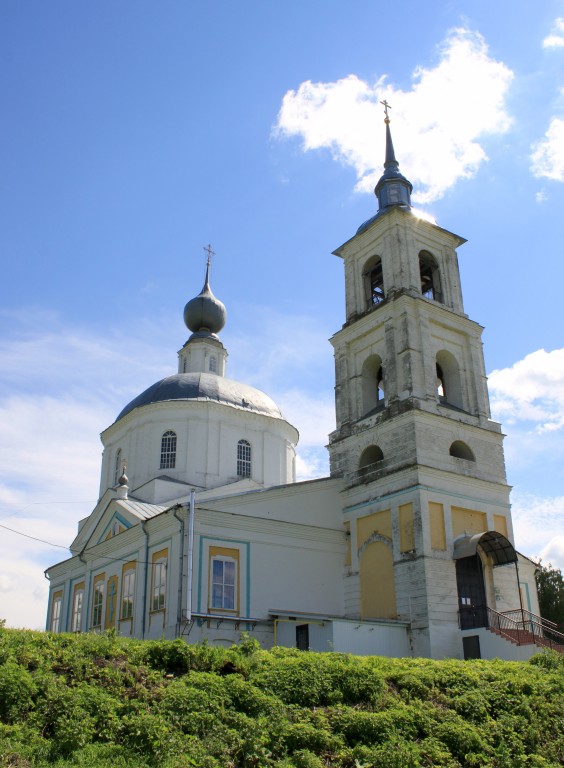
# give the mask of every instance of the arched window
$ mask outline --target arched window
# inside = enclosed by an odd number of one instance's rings
[[[114,470],[114,486],[118,485],[119,479],[121,475],[122,469],[122,452],[120,447],[116,453],[115,459]]]
[[[371,473],[379,469],[378,464],[384,460],[384,455],[382,449],[376,445],[371,445],[362,452],[359,462],[358,477],[362,480],[368,480]]]
[[[385,395],[384,372],[381,358],[377,355],[372,355],[365,360],[362,369],[362,415],[366,415],[378,408],[384,407],[385,403]]]
[[[441,350],[436,357],[437,395],[441,403],[451,405],[461,409],[464,408],[460,375],[458,363],[453,354],[445,350]]]
[[[175,431],[169,430],[163,434],[161,441],[161,446],[160,469],[167,469],[175,467],[176,459],[176,453],[177,437]]]
[[[436,362],[437,389],[437,394],[439,398],[439,401],[443,403],[446,402],[445,388],[444,379],[444,375],[441,366]]]
[[[421,289],[422,295],[427,298],[443,303],[443,298],[441,286],[440,272],[435,258],[428,251],[420,251],[419,258]]]
[[[383,276],[382,262],[380,256],[373,256],[366,264],[364,269],[363,276],[366,300],[368,309],[382,302],[385,298]]]
[[[456,458],[463,459],[469,461],[475,461],[475,457],[472,451],[467,444],[462,441],[456,441],[451,444],[449,451],[450,455]]]
[[[382,449],[376,445],[371,445],[362,452],[359,462],[359,469],[364,469],[383,460],[384,456]]]
[[[239,440],[237,447],[237,475],[241,477],[251,477],[252,462],[251,459],[251,444],[246,440]]]

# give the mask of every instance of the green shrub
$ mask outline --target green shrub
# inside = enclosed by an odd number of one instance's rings
[[[13,723],[25,715],[33,706],[33,700],[36,689],[32,676],[25,668],[19,665],[14,661],[9,661],[0,666],[0,719],[5,723]]]

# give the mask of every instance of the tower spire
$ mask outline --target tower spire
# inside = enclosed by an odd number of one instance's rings
[[[396,158],[390,128],[390,119],[388,111],[392,108],[385,99],[380,103],[384,106],[386,131],[386,146],[384,168],[384,172],[375,188],[375,192],[379,205],[379,212],[383,212],[387,208],[394,206],[401,206],[405,208],[411,208],[411,198],[412,184],[399,172],[399,164]]]

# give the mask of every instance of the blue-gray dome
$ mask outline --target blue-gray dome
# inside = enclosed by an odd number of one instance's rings
[[[133,410],[154,403],[172,401],[209,401],[243,409],[277,418],[282,418],[280,410],[271,398],[263,392],[253,387],[215,374],[203,373],[198,372],[177,374],[169,376],[155,383],[133,400],[121,411],[116,420],[118,421]]]

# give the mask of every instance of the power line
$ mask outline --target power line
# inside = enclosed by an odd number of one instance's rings
[[[68,547],[61,545],[56,544],[30,535],[1,524],[0,523],[0,528],[2,528],[26,538],[32,539],[32,540],[40,542],[56,548],[68,549]]]

